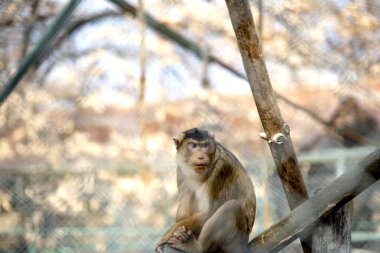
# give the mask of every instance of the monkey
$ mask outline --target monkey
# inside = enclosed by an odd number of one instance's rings
[[[213,252],[249,252],[248,239],[254,223],[256,210],[256,198],[253,184],[247,172],[234,154],[217,141],[207,130],[192,128],[181,133],[180,138],[173,138],[176,149],[178,198],[179,202],[174,225],[163,235],[156,247],[155,252],[159,253],[163,252],[164,245],[167,244],[173,248],[190,253]]]

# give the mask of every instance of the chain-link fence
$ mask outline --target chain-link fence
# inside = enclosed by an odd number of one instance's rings
[[[176,205],[175,192],[173,169],[161,180],[148,179],[144,180],[127,170],[103,170],[99,168],[82,172],[71,170],[57,171],[47,168],[30,168],[26,166],[21,169],[10,169],[2,168],[0,172],[0,206],[1,236],[0,252],[152,252],[155,243],[168,225],[173,222],[173,209]],[[289,212],[281,184],[274,170],[269,165],[251,166],[252,160],[246,162],[256,188],[257,196],[257,216],[252,236],[263,230]],[[354,210],[352,240],[353,247],[365,248],[375,250],[379,248],[380,210],[380,189],[378,183],[354,200]],[[328,150],[329,153],[300,156],[304,174],[310,192],[323,187],[337,177],[342,161],[346,169],[372,149],[367,148],[347,151],[341,150]]]

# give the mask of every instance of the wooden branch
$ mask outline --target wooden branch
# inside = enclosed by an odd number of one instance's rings
[[[146,24],[162,36],[176,42],[179,45],[183,48],[188,50],[193,53],[199,58],[203,58],[203,48],[196,43],[188,39],[179,33],[169,28],[162,23],[157,20],[146,12],[144,12],[143,15]],[[130,4],[123,0],[108,0],[115,4],[125,12],[129,13],[135,18],[137,18],[138,12],[136,7]]]
[[[291,208],[294,208],[309,197],[300,172],[297,159],[294,151],[289,133],[289,129],[282,118],[276,99],[273,92],[262,54],[261,44],[257,35],[249,5],[246,0],[226,0],[233,26],[248,79],[261,121],[270,146],[275,163],[283,183],[285,192],[287,196]]]
[[[86,25],[92,22],[106,18],[111,17],[120,16],[120,14],[112,10],[108,11],[107,11],[100,13],[94,14],[90,16],[76,20],[77,21],[68,24],[66,29],[65,29],[63,34],[57,38],[57,39],[53,45],[52,48],[58,48],[64,41],[66,39],[80,29]]]
[[[250,242],[251,252],[257,253],[272,252],[277,252],[298,238],[301,237],[309,236],[316,227],[320,224],[321,220],[340,208],[346,204],[370,186],[380,179],[380,149],[377,149],[366,157],[354,168],[344,173],[329,185],[307,201],[302,204],[295,209],[288,215],[284,217],[278,222],[257,236]]]
[[[308,193],[302,176],[289,132],[289,128],[282,118],[269,78],[264,60],[260,41],[256,31],[251,11],[247,0],[226,0],[226,2],[241,54],[243,63],[262,124],[265,132],[264,135],[269,142],[270,149],[288,201],[290,208],[293,209],[303,202],[308,199]],[[311,252],[311,238],[306,238],[301,241],[304,253]]]

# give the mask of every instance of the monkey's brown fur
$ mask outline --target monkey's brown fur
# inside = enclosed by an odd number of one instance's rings
[[[195,253],[202,252],[248,252],[248,238],[253,226],[255,217],[256,201],[253,185],[246,171],[236,157],[218,142],[205,130],[194,128],[183,132],[179,138],[174,138],[177,151],[177,180],[179,203],[176,218],[176,223],[163,235],[156,248],[156,252],[162,252],[163,244],[168,244],[174,248],[187,252]]]

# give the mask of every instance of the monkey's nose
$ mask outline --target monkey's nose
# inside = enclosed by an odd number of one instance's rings
[[[197,158],[200,160],[204,160],[204,157],[202,156]]]

